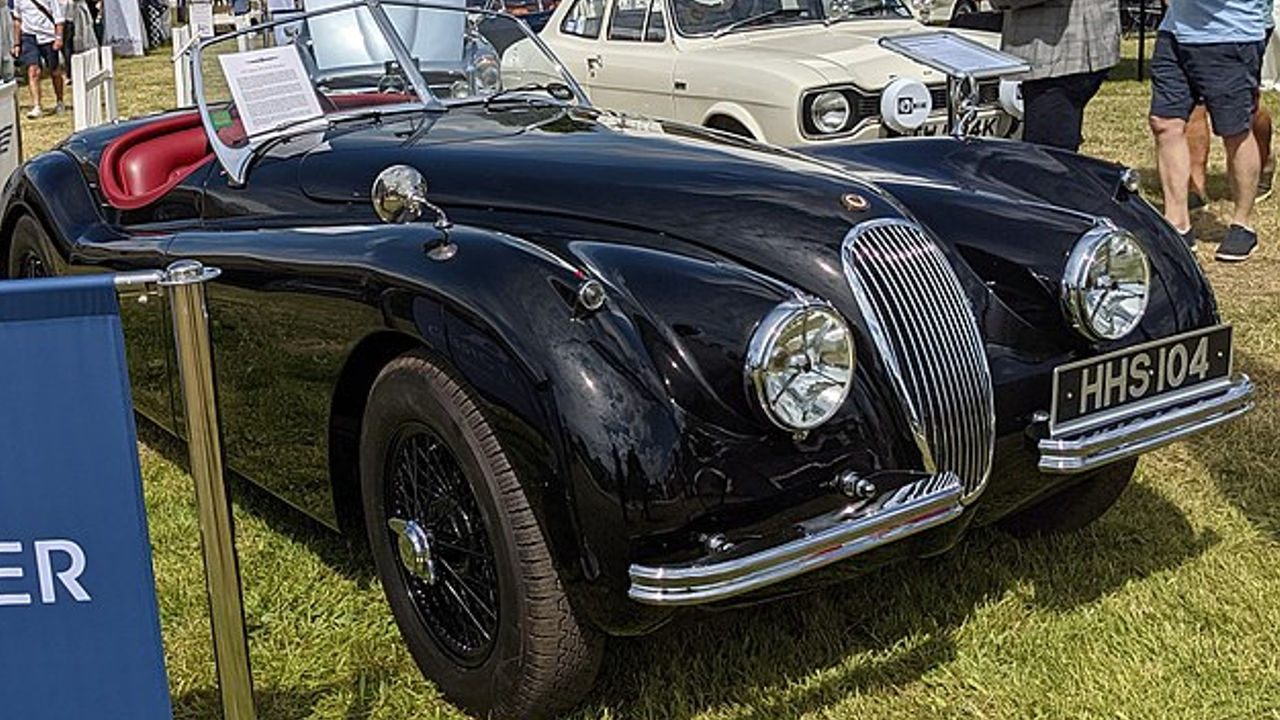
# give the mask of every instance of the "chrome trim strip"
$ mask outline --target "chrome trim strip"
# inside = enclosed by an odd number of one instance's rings
[[[159,284],[166,276],[165,271],[155,270],[149,270],[115,274],[113,280],[115,288],[119,291],[142,286]]]
[[[962,482],[952,472],[923,478],[867,505],[862,503],[798,524],[805,536],[748,555],[724,560],[704,559],[691,564],[672,566],[631,565],[629,598],[645,604],[671,606],[702,604],[727,599],[837,562],[948,522],[962,513]]]
[[[1240,374],[1225,383],[1210,384],[1219,393],[1206,397],[1205,386],[1196,386],[1183,393],[1162,397],[1161,410],[1146,409],[1144,414],[1130,414],[1109,427],[1066,437],[1053,437],[1039,441],[1040,458],[1038,467],[1045,473],[1066,474],[1082,473],[1121,459],[1146,452],[1239,417],[1253,408],[1254,385],[1247,375]]]
[[[901,219],[878,219],[859,224],[846,235],[842,252],[845,273],[866,327],[895,388],[929,472],[952,471],[965,483],[964,503],[972,502],[985,487],[994,457],[995,419],[993,384],[984,345],[968,296],[945,254],[921,227]]]

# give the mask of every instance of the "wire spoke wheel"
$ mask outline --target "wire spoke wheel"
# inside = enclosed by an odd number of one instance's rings
[[[495,554],[475,495],[456,457],[446,444],[427,426],[415,423],[401,429],[392,445],[386,468],[384,526],[410,528],[424,538],[427,572],[422,571],[423,559],[413,563],[402,557],[400,572],[421,621],[439,645],[463,665],[474,666],[483,662],[491,652],[498,629],[499,605]]]
[[[360,446],[360,488],[364,522],[377,571],[395,620],[414,660],[446,697],[478,716],[504,720],[541,720],[573,707],[591,685],[600,661],[604,638],[579,620],[566,594],[539,522],[499,438],[465,388],[424,352],[412,351],[393,359],[381,369],[370,390],[362,424]]]
[[[21,259],[17,277],[22,278],[42,278],[49,277],[50,273],[41,259],[33,253],[29,253]]]

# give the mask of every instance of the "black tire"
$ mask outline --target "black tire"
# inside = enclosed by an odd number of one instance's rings
[[[481,717],[538,719],[575,707],[594,682],[603,648],[603,637],[577,620],[563,589],[544,538],[522,488],[490,426],[461,385],[420,352],[397,357],[382,370],[371,389],[362,427],[360,461],[363,506],[372,553],[396,622],[417,664],[451,701]],[[432,573],[414,573],[402,559],[401,538],[417,532],[405,524],[394,534],[388,521],[395,514],[408,514],[428,541],[433,559],[434,582],[424,579]]]
[[[957,0],[957,1],[953,9],[952,18],[974,13],[978,11],[977,3],[973,0]]]
[[[60,274],[57,270],[57,261],[53,255],[49,238],[39,221],[30,215],[24,213],[16,221],[13,228],[5,270],[5,278],[25,278],[48,277]]]
[[[1085,479],[1004,518],[998,522],[999,527],[1013,536],[1023,538],[1071,533],[1080,530],[1100,517],[1113,505],[1129,484],[1136,467],[1137,459],[1128,459],[1105,467]]]

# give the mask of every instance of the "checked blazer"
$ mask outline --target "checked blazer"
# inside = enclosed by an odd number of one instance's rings
[[[1098,71],[1110,68],[1119,62],[1120,44],[1119,0],[992,0],[992,6],[1004,12],[1002,50],[1028,61],[1033,69],[1017,79],[1029,80]]]

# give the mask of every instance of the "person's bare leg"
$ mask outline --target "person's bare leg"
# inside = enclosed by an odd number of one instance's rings
[[[1232,223],[1250,228],[1261,167],[1259,147],[1252,130],[1248,130],[1223,139],[1227,154],[1227,164],[1228,174],[1231,180],[1235,208]]]
[[[27,66],[28,82],[34,108],[39,108],[41,103],[40,82],[41,69],[38,63]]]
[[[64,100],[64,79],[61,66],[51,72],[51,78],[56,100],[59,105],[63,104]]]
[[[1151,116],[1150,123],[1156,145],[1158,165],[1164,196],[1164,212],[1166,220],[1180,233],[1185,233],[1191,226],[1187,202],[1190,173],[1190,155],[1186,134],[1187,121],[1175,118],[1162,118]]]
[[[1271,149],[1273,123],[1271,115],[1266,108],[1259,106],[1253,117],[1252,131],[1259,148],[1261,167],[1266,168],[1273,166],[1274,160]]]
[[[1190,189],[1196,193],[1202,198],[1208,199],[1206,175],[1210,151],[1210,131],[1208,114],[1204,105],[1197,105],[1193,109],[1186,125],[1186,138],[1190,155]]]

